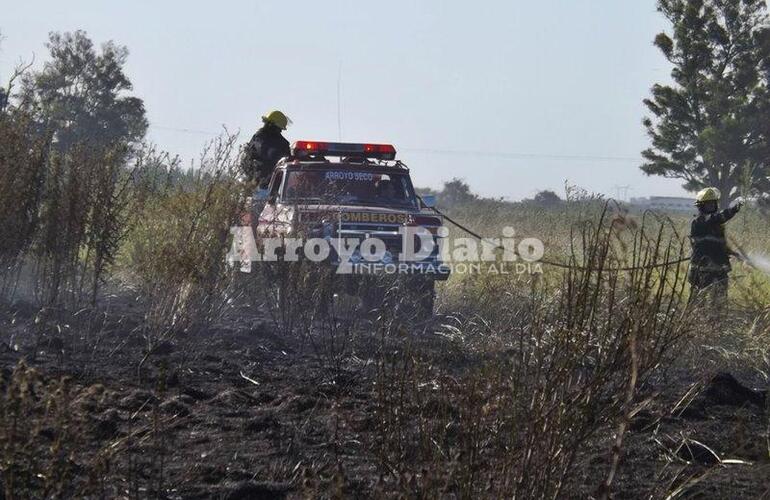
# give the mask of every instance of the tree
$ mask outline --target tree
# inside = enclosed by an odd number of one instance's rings
[[[440,195],[442,204],[444,204],[448,206],[467,203],[477,200],[478,196],[472,193],[469,186],[464,180],[458,178],[454,178],[450,181],[445,183]]]
[[[546,206],[551,206],[558,205],[562,201],[560,197],[553,191],[549,190],[541,190],[534,196],[533,201],[538,204]]]
[[[770,40],[764,0],[658,0],[658,10],[672,23],[672,36],[662,32],[655,37],[654,43],[673,66],[671,73],[673,85],[656,84],[652,89],[652,97],[643,101],[653,117],[646,117],[643,122],[651,139],[651,147],[642,152],[645,162],[640,168],[647,174],[682,179],[687,190],[694,191],[707,186],[717,186],[723,193],[722,204],[727,205],[738,196],[767,192],[770,188],[768,157],[768,140],[770,129],[770,94],[767,89],[770,72]]]
[[[137,97],[126,95],[133,87],[123,70],[129,50],[112,42],[103,43],[100,53],[95,50],[93,43],[82,30],[71,33],[51,33],[47,44],[51,57],[41,71],[28,74],[22,82],[20,105],[32,114],[43,130],[52,134],[53,141],[60,151],[66,151],[77,143],[92,146],[113,147],[117,144],[132,144],[142,140],[148,127],[143,101]]]

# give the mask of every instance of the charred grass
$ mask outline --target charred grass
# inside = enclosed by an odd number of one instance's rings
[[[0,317],[0,414],[1,473],[5,497],[254,498],[299,497],[597,497],[759,496],[767,491],[768,449],[766,394],[768,316],[765,302],[734,299],[728,319],[715,327],[701,310],[687,306],[685,266],[646,268],[645,264],[679,258],[686,252],[680,225],[665,218],[631,217],[592,199],[571,200],[572,208],[509,214],[505,205],[463,209],[467,219],[513,223],[521,233],[542,236],[573,267],[541,274],[455,277],[439,289],[439,314],[429,322],[409,314],[414,299],[400,282],[365,283],[385,290],[377,304],[361,303],[362,288],[343,286],[334,276],[306,264],[264,266],[244,277],[225,266],[230,227],[241,211],[246,187],[236,181],[234,139],[226,137],[210,146],[196,171],[184,172],[171,158],[148,149],[131,152],[130,161],[116,161],[116,151],[51,152],[45,142],[28,142],[22,117],[3,117],[0,198],[3,209],[3,305]]]

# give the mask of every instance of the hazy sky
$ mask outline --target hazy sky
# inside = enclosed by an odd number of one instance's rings
[[[615,195],[617,185],[631,185],[630,196],[683,194],[678,181],[644,176],[639,170],[640,152],[648,143],[641,121],[644,110],[641,102],[654,82],[668,79],[668,64],[651,44],[656,33],[667,26],[651,0],[431,1],[222,1],[218,2],[168,1],[98,2],[18,1],[0,17],[0,81],[5,81],[18,58],[43,60],[48,56],[44,45],[49,31],[85,30],[97,44],[111,39],[130,48],[127,70],[138,96],[144,99],[151,125],[149,138],[161,147],[185,158],[196,157],[204,142],[224,125],[247,140],[259,124],[259,117],[266,109],[281,108],[295,121],[287,138],[338,140],[337,85],[341,74],[341,120],[343,141],[381,141],[394,143],[418,185],[439,187],[444,180],[461,176],[480,194],[519,200],[547,187],[562,193],[565,180],[596,192]]]

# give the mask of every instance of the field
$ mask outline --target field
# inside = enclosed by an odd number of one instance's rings
[[[608,474],[613,454],[616,403],[610,394],[596,394],[597,402],[574,400],[592,389],[559,376],[559,367],[549,366],[554,386],[539,389],[546,400],[533,400],[512,383],[534,389],[515,368],[516,349],[484,329],[457,331],[464,326],[456,318],[442,317],[441,325],[401,332],[384,332],[376,320],[362,322],[348,340],[345,359],[336,361],[324,340],[281,334],[270,320],[245,303],[231,309],[218,324],[159,345],[144,365],[145,340],[139,332],[142,304],[126,296],[109,300],[110,315],[69,320],[62,333],[29,335],[36,312],[17,305],[12,318],[4,317],[3,330],[15,344],[3,354],[4,410],[3,440],[5,488],[16,495],[196,498],[361,497],[380,496],[472,496],[517,491],[520,495],[584,497],[595,493]],[[722,357],[716,355],[703,359],[697,368],[681,360],[645,378],[634,399],[638,411],[630,418],[612,491],[617,497],[662,497],[680,490],[685,496],[754,497],[766,492],[768,471],[764,396],[736,386],[728,377],[710,380]],[[522,397],[533,407],[519,408],[514,403]],[[752,373],[740,372],[741,380],[752,380]]]
[[[372,4],[347,2],[254,2],[133,5],[106,1],[86,8],[15,4],[0,31],[0,499],[292,499],[309,498],[478,499],[703,499],[770,498],[770,21],[765,0],[658,0],[643,2],[498,2],[471,9],[461,2]],[[690,192],[701,208],[741,203],[744,208],[725,226],[733,254],[729,285],[694,294],[690,287],[691,214],[643,211],[598,193],[614,191],[652,206],[688,208],[690,201],[658,195]],[[334,271],[335,254],[367,268],[364,238],[378,254],[372,267],[404,264],[399,231],[421,225],[453,272],[440,283],[405,274],[346,275]],[[283,237],[278,259],[240,264],[240,257],[268,249]],[[435,254],[393,269],[432,267]],[[721,232],[694,240],[722,247]]]
[[[246,276],[226,265],[231,226],[237,222],[251,186],[237,180],[236,138],[224,137],[209,147],[196,170],[184,170],[171,158],[150,148],[135,151],[127,167],[114,159],[116,151],[79,149],[48,158],[42,145],[23,133],[23,123],[0,119],[4,155],[0,157],[2,219],[0,335],[2,366],[0,469],[5,497],[177,498],[434,497],[604,498],[753,497],[767,495],[770,460],[766,387],[770,361],[768,276],[744,264],[736,264],[729,306],[721,315],[706,304],[688,304],[687,263],[659,266],[688,255],[687,217],[629,213],[619,206],[570,187],[565,200],[552,206],[478,199],[441,205],[453,218],[492,239],[513,227],[516,241],[538,237],[545,249],[542,268],[531,272],[457,274],[439,287],[436,316],[428,321],[411,316],[413,299],[399,281],[384,281],[388,291],[377,307],[365,307],[357,293],[343,293],[336,277],[308,263],[262,265]],[[738,246],[756,255],[768,248],[767,215],[751,207],[729,224]]]

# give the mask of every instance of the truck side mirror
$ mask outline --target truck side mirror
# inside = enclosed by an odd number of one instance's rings
[[[422,208],[434,208],[436,205],[436,197],[433,195],[425,195],[421,197],[421,202]]]

